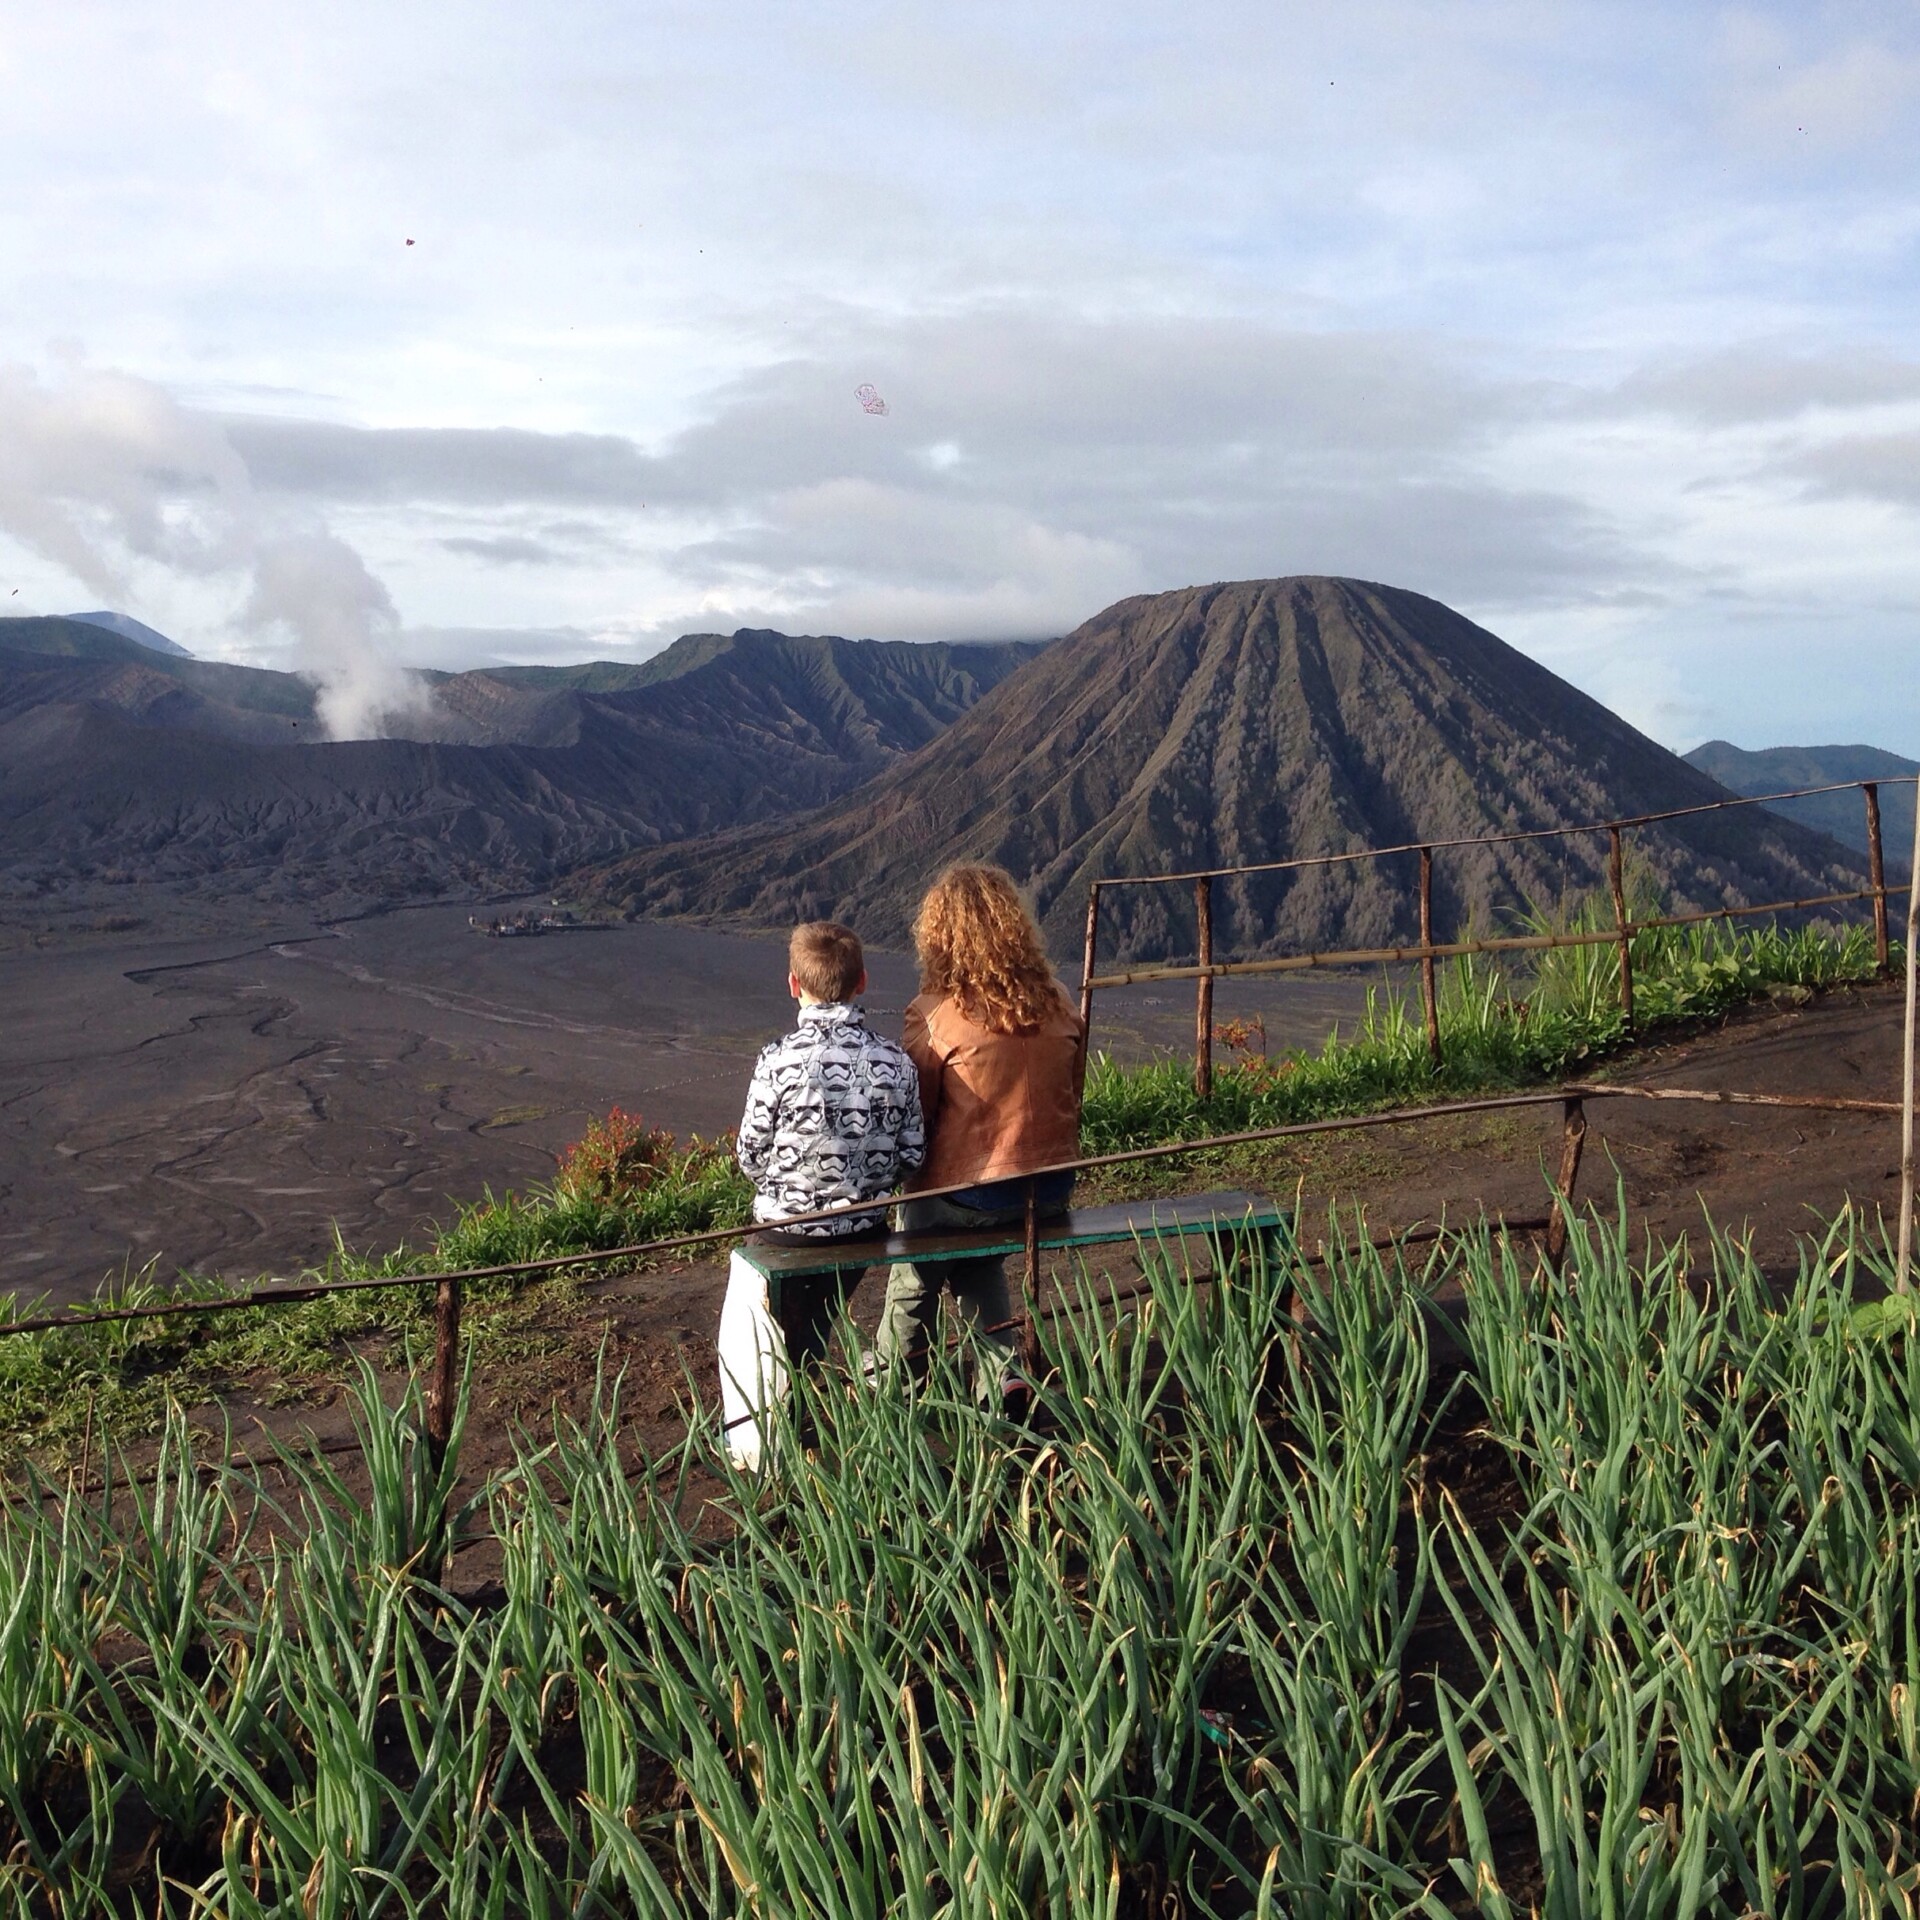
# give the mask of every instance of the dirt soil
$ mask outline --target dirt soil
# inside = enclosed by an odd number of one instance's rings
[[[1809,1235],[1846,1202],[1889,1216],[1897,1199],[1898,1117],[1672,1105],[1623,1099],[1589,1102],[1590,1130],[1577,1197],[1610,1212],[1623,1194],[1633,1230],[1666,1244],[1682,1237],[1704,1255],[1704,1219],[1748,1236],[1768,1272],[1790,1278]],[[1554,1106],[1292,1140],[1087,1183],[1084,1198],[1250,1186],[1284,1197],[1298,1190],[1307,1234],[1323,1234],[1329,1206],[1361,1210],[1373,1235],[1493,1215],[1540,1218],[1561,1146],[1561,1112]],[[480,1370],[463,1458],[473,1485],[511,1459],[515,1433],[546,1434],[555,1414],[585,1411],[601,1361],[623,1371],[635,1462],[664,1450],[681,1434],[687,1399],[714,1400],[713,1341],[726,1274],[722,1259],[596,1278],[556,1321],[517,1340]],[[1747,1010],[1722,1025],[1619,1060],[1604,1078],[1631,1085],[1898,1099],[1901,998],[1889,983]],[[352,1419],[344,1395],[282,1407],[242,1394],[227,1404],[237,1446],[304,1435],[333,1452],[352,1478]],[[456,1585],[484,1589],[492,1572],[484,1538],[458,1556]],[[854,1298],[855,1317],[871,1329],[884,1287],[876,1270]],[[1101,1267],[1120,1286],[1138,1276],[1129,1259],[1102,1249]]]

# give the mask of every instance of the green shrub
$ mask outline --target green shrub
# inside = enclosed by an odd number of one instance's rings
[[[650,1185],[663,1162],[669,1159],[677,1143],[669,1130],[647,1127],[642,1119],[615,1106],[604,1119],[592,1118],[583,1137],[560,1154],[554,1187],[556,1194],[582,1194],[601,1199],[615,1199]]]

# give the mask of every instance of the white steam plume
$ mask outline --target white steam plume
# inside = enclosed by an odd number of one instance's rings
[[[314,682],[322,726],[332,739],[377,737],[432,703],[427,684],[399,664],[393,652],[399,622],[390,595],[351,548],[311,514],[291,517],[260,499],[242,458],[218,423],[181,405],[160,386],[132,376],[70,364],[56,382],[45,383],[28,367],[0,367],[0,530],[70,574],[91,597],[122,600],[133,572],[147,566],[214,583],[231,578],[246,590],[238,622],[252,632],[283,633],[291,643],[293,670]]]
[[[399,629],[398,616],[386,588],[371,574],[355,551],[329,532],[277,538],[259,545],[253,557],[253,590],[241,618],[256,630],[279,624],[294,636],[304,676],[315,682],[317,711],[328,737],[337,740],[382,737],[408,711],[423,710],[431,703],[426,683],[400,665],[393,652]]]

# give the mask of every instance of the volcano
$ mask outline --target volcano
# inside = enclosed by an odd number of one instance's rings
[[[925,885],[954,859],[997,861],[1028,887],[1055,952],[1076,951],[1090,882],[1126,876],[1278,861],[1416,841],[1535,831],[1727,800],[1726,789],[1539,664],[1443,604],[1408,590],[1350,579],[1303,576],[1192,587],[1119,601],[1008,677],[930,743],[814,813],[637,853],[600,870],[589,889],[634,915],[687,915],[773,926],[821,915],[845,919],[875,942],[903,941]],[[1863,884],[1859,857],[1827,836],[1753,808],[1649,826],[1629,837],[1636,880],[1681,908],[1807,897]],[[1257,952],[1406,941],[1416,935],[1415,857],[1406,856],[1220,882],[1213,911],[1223,951]],[[1546,903],[1604,880],[1608,839],[1604,834],[1443,851],[1434,860],[1438,927],[1492,926],[1525,902]],[[1133,886],[1103,896],[1103,953],[1141,956],[1192,950],[1191,888]]]

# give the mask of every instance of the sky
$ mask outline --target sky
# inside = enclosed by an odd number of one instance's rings
[[[365,730],[404,695],[402,668],[645,655],[680,633],[758,625],[904,640],[1064,633],[1120,597],[1220,579],[1336,572],[1427,592],[1493,629],[1672,747],[1863,741],[1920,756],[1920,12],[1903,4],[1257,3],[787,4],[311,4],[0,2],[0,613],[123,609],[208,657],[309,669],[341,695],[338,731]]]

